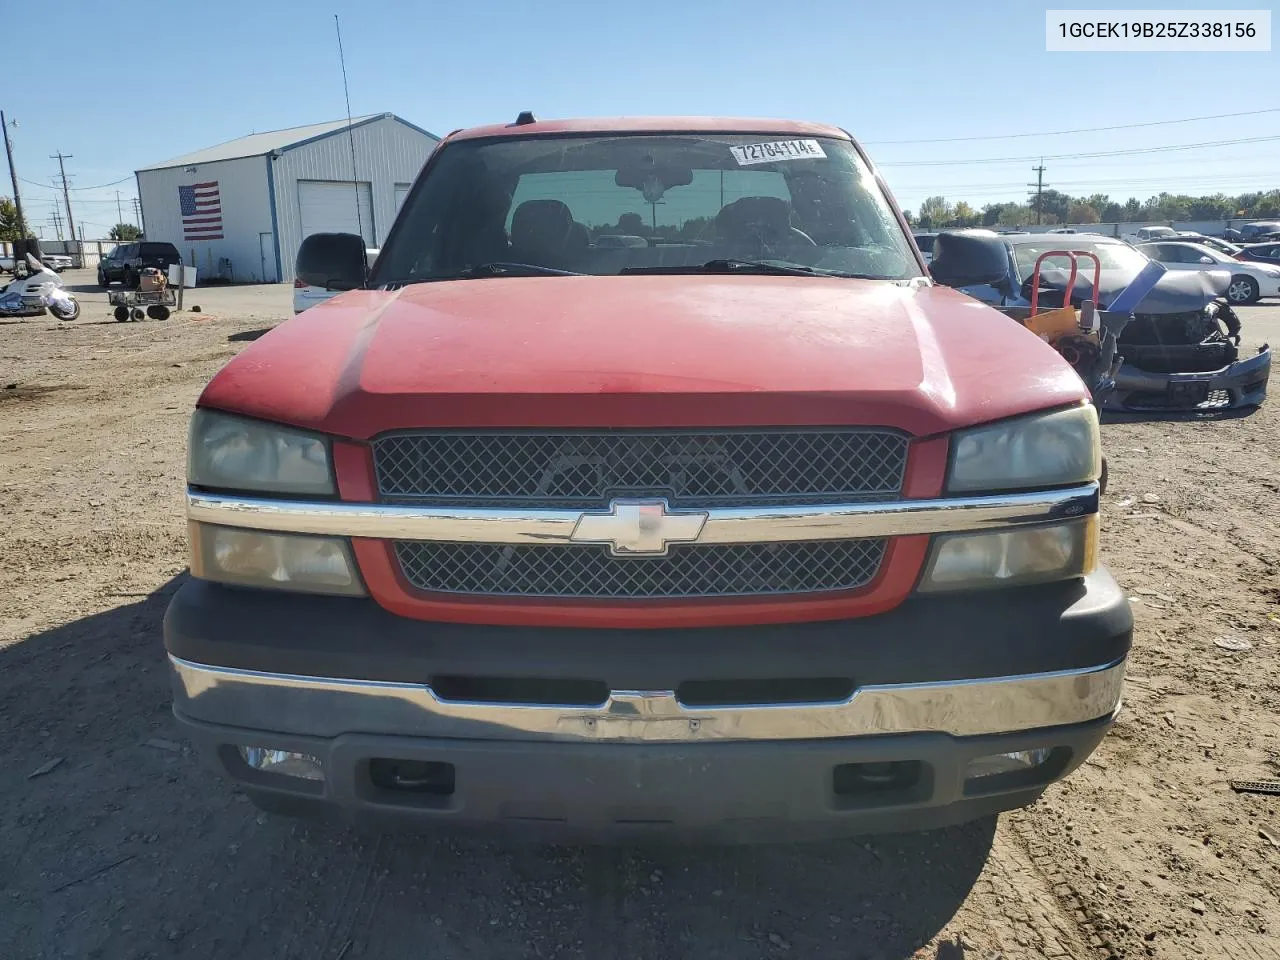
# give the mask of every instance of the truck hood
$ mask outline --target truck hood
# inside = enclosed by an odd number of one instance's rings
[[[1082,382],[1056,352],[1015,322],[956,291],[920,283],[758,276],[587,276],[489,279],[424,283],[393,291],[350,291],[285,322],[246,348],[206,386],[200,404],[358,440],[389,430],[418,427],[713,427],[797,425],[884,425],[923,436],[1087,398]]]
[[[1201,310],[1210,302],[1225,295],[1230,279],[1230,271],[1225,267],[1200,270],[1169,269],[1161,276],[1152,290],[1138,305],[1134,313],[1140,315],[1178,314]],[[1137,275],[1137,271],[1119,270],[1103,270],[1100,277],[1099,300],[1104,307],[1117,297]],[[1087,260],[1083,260],[1072,296],[1073,302],[1092,295],[1092,271]],[[1066,286],[1070,270],[1056,269],[1042,269],[1040,285],[1060,290]]]

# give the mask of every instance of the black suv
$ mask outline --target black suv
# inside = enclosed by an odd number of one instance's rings
[[[182,262],[177,247],[170,243],[141,241],[121,244],[99,262],[97,276],[99,286],[105,288],[118,279],[127,290],[138,287],[140,273],[144,268],[153,267],[167,274],[168,266]]]

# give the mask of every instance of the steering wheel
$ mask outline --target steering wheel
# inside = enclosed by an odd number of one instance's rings
[[[806,245],[815,248],[819,246],[808,234],[796,227],[789,227],[790,234],[798,238]]]

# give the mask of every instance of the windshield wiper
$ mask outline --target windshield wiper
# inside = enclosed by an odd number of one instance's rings
[[[836,271],[796,264],[789,264],[772,261],[737,259],[712,259],[701,264],[622,268],[620,274],[667,274],[672,275],[700,273],[827,277],[874,280],[890,279],[881,275]]]
[[[627,267],[620,270],[620,274],[666,274],[717,273],[732,274],[737,273],[794,276],[822,275],[812,267],[797,264],[789,265],[770,261],[727,258],[710,260],[700,264],[667,265],[661,266]]]
[[[407,280],[393,281],[384,285],[384,289],[391,290],[414,284],[465,279],[478,279],[509,276],[518,277],[549,276],[583,276],[581,273],[526,263],[495,261],[479,264],[453,274],[415,278]]]

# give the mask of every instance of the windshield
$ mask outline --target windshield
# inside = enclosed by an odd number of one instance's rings
[[[878,184],[850,142],[826,138],[798,139],[761,135],[690,134],[502,138],[459,142],[446,147],[410,195],[387,243],[372,282],[379,285],[484,275],[484,267],[526,265],[546,271],[608,275],[629,272],[696,272],[707,263],[765,262],[801,268],[796,272],[903,279],[921,275],[914,254]]]
[[[1090,241],[1076,237],[1065,243],[1061,240],[1047,239],[1043,242],[1013,244],[1013,250],[1020,281],[1030,278],[1038,257],[1046,252],[1068,248],[1074,251],[1085,251],[1093,253],[1099,258],[1102,270],[1122,270],[1133,273],[1140,271],[1148,262],[1148,257],[1124,243]],[[1041,270],[1056,269],[1070,270],[1070,260],[1065,257],[1050,257],[1044,263]],[[1080,258],[1078,269],[1085,274],[1092,276],[1093,262],[1087,258]]]
[[[1233,258],[1226,255],[1222,252],[1206,244],[1198,243],[1193,246],[1197,254],[1210,257],[1217,263],[1221,263],[1233,264],[1237,262]]]

